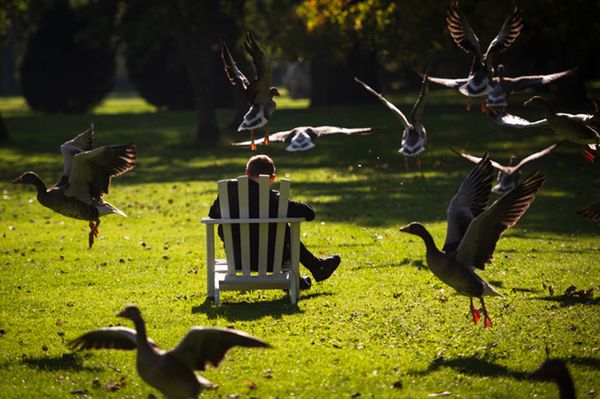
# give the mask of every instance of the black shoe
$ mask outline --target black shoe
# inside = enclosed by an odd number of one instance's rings
[[[309,276],[300,276],[299,279],[299,289],[302,290],[306,290],[311,288],[312,284],[312,282]]]
[[[311,272],[316,281],[319,282],[325,280],[330,277],[337,268],[341,262],[341,258],[337,254],[329,257],[320,259],[318,266],[314,268]]]

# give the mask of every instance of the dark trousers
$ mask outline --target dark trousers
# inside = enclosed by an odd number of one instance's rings
[[[300,249],[299,258],[301,264],[305,267],[311,272],[319,267],[320,263],[320,259],[313,255],[305,246],[301,241],[300,243]]]

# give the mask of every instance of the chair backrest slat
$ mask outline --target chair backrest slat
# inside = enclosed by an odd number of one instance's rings
[[[221,218],[226,219],[230,219],[229,197],[228,192],[228,180],[220,180],[218,183],[218,190],[220,210]],[[235,270],[235,264],[233,248],[232,227],[231,225],[223,225],[224,244],[228,266],[228,270]]]
[[[248,224],[240,224],[240,237],[242,272],[243,276],[251,276],[251,267],[250,263],[251,259],[250,250],[250,231]],[[248,176],[241,176],[237,178],[238,184],[239,212],[239,218],[249,218],[249,203],[248,180]],[[236,274],[234,269],[233,273],[229,274]]]
[[[285,234],[285,223],[278,223],[276,231],[274,260],[273,269],[273,273],[280,273],[282,265]],[[280,193],[278,207],[278,217],[282,218],[287,217],[288,207],[288,202],[290,198],[290,188],[291,182],[287,179],[281,179],[280,184]]]
[[[258,269],[259,275],[263,276],[267,273],[269,226],[268,224],[260,224],[259,228]],[[266,175],[259,175],[259,218],[264,219],[269,217],[270,193],[270,189],[269,182],[270,176]]]

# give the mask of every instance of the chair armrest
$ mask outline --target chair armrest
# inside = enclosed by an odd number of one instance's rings
[[[201,219],[201,224],[237,224],[248,223],[252,224],[275,223],[297,223],[301,222],[306,221],[306,219],[297,217],[291,218],[269,218],[263,219],[257,218],[235,219],[215,219],[206,217]]]

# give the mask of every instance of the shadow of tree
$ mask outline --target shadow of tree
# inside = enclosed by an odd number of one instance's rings
[[[528,373],[523,371],[513,370],[505,366],[494,363],[476,356],[470,356],[468,357],[462,357],[451,359],[447,359],[443,357],[438,357],[431,362],[426,370],[418,371],[410,374],[417,375],[425,375],[434,372],[443,368],[451,368],[461,373],[479,377],[506,377],[520,380],[528,378]]]
[[[201,313],[206,315],[208,319],[214,319],[222,317],[232,322],[239,321],[252,321],[267,317],[278,319],[286,315],[298,314],[305,312],[297,305],[291,305],[287,294],[279,299],[269,300],[260,300],[256,302],[223,302],[219,305],[215,305],[212,300],[207,299],[200,305],[193,306],[191,310],[192,314]],[[305,294],[301,292],[300,301],[304,301],[313,298],[332,295],[331,293],[323,292]]]
[[[529,299],[541,300],[546,301],[559,303],[561,307],[567,307],[576,305],[580,304],[587,305],[596,305],[600,304],[600,297],[593,298],[577,297],[562,295],[557,296],[545,296],[530,298]]]
[[[55,357],[28,357],[21,360],[21,363],[26,365],[29,367],[41,370],[54,371],[62,370],[69,371],[100,371],[102,368],[83,366],[83,359],[74,353],[68,353]]]

